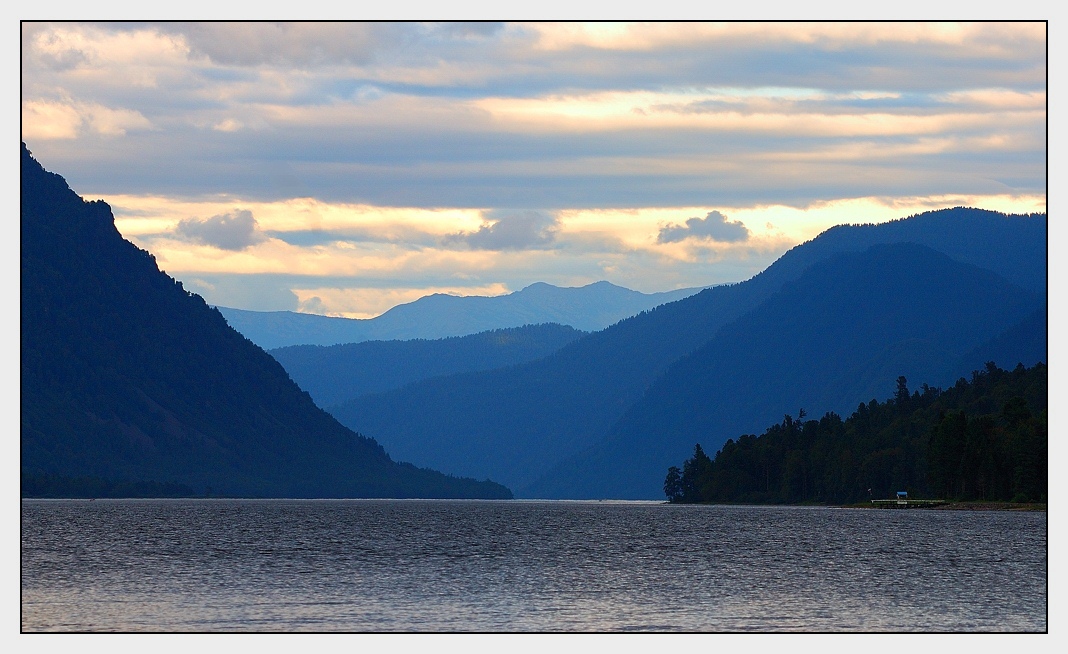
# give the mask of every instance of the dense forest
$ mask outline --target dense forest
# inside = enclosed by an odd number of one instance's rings
[[[198,493],[187,485],[174,482],[132,481],[119,481],[90,476],[78,476],[72,477],[53,474],[28,474],[24,473],[21,478],[21,497],[44,498],[183,498],[212,495],[210,487],[202,493]]]
[[[990,363],[944,391],[926,385],[910,394],[905,377],[898,377],[896,394],[884,402],[863,403],[845,420],[831,411],[818,420],[807,420],[803,408],[796,418],[788,415],[760,435],[746,435],[727,441],[712,458],[698,445],[682,466],[669,468],[663,490],[672,503],[797,503],[844,504],[891,497],[895,491],[907,491],[910,497],[937,499],[1046,502],[1048,475],[1047,423],[1047,366],[1040,363],[1030,368],[1020,365],[1008,372]]]

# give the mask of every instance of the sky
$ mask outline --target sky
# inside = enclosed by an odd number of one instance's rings
[[[255,310],[289,310],[366,319],[427,294],[498,295],[538,282],[577,287],[603,279],[644,293],[741,281],[763,270],[786,251],[837,224],[881,222],[943,207],[970,206],[1012,213],[1046,212],[1047,165],[1047,35],[1045,23],[742,23],[128,23],[21,23],[21,135],[33,155],[83,197],[108,201],[122,235],[153,254],[161,268],[212,304]]]
[[[501,294],[537,281],[575,286],[603,279],[645,292],[739,281],[763,269],[785,251],[835,224],[884,221],[946,206],[969,205],[1009,212],[1046,211],[1047,159],[1055,177],[1062,168],[1057,147],[1047,153],[1047,40],[1052,60],[1062,60],[1058,5],[1051,2],[975,3],[903,0],[887,5],[816,2],[766,7],[764,2],[716,5],[716,16],[737,17],[957,17],[1050,19],[1050,40],[1044,24],[820,23],[593,25],[263,24],[137,24],[19,23],[28,18],[195,16],[248,18],[250,11],[289,17],[339,17],[333,2],[257,3],[257,10],[188,0],[180,5],[128,6],[105,0],[92,6],[57,0],[46,5],[18,4],[6,24],[9,88],[20,87],[20,101],[3,104],[33,154],[87,199],[106,199],[124,236],[153,253],[160,267],[214,304],[261,310],[290,309],[366,318],[431,292]],[[693,16],[695,3],[670,0],[644,4],[541,1],[504,11],[533,17]],[[359,18],[487,17],[503,13],[496,2],[468,9],[465,0],[431,12],[403,1],[345,10]],[[1060,323],[1060,259],[1051,256],[1051,329]],[[5,280],[17,280],[14,225],[8,224]],[[8,496],[17,492],[17,443],[9,445]],[[7,166],[8,197],[18,196],[14,155]],[[1055,219],[1049,231],[1055,251],[1065,238]],[[877,651],[898,651],[901,643],[872,641]],[[6,350],[7,371],[16,371],[14,345]],[[1064,386],[1056,365],[1051,372],[1054,394]],[[16,584],[17,566],[6,567],[7,580]],[[19,522],[10,503],[5,525]],[[7,415],[19,414],[11,395]],[[1054,411],[1050,427],[1064,426]]]

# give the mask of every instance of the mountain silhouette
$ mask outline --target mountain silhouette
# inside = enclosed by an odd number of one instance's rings
[[[61,176],[45,171],[23,144],[21,152],[21,465],[23,480],[88,478],[146,483],[148,487],[182,486],[217,495],[288,497],[510,497],[510,492],[499,484],[452,477],[392,460],[378,443],[348,430],[316,406],[272,357],[227,325],[222,315],[157,268],[154,257],[120,237],[109,206],[102,201],[86,202],[71,190]]]
[[[1045,292],[1046,215],[1009,215],[971,208],[955,208],[929,212],[880,225],[850,225],[833,228],[786,253],[767,269],[746,282],[709,288],[693,296],[648,310],[569,344],[544,359],[504,369],[429,379],[393,391],[368,395],[328,408],[344,424],[376,437],[399,456],[457,474],[501,479],[522,496],[591,497],[594,489],[581,480],[594,478],[602,461],[588,466],[572,465],[567,473],[552,470],[568,461],[576,462],[608,441],[616,426],[672,364],[709,343],[727,325],[752,312],[818,264],[847,253],[862,255],[879,244],[912,244],[926,249],[919,259],[940,255],[972,272],[983,269],[1028,298],[1018,313],[976,320],[973,348],[994,337],[1035,310]],[[877,358],[829,378],[813,377],[812,385],[831,384],[840,389],[855,385],[862,389],[893,382],[902,372],[894,369],[908,360],[923,361],[934,344],[927,342],[910,347],[888,342]],[[927,289],[904,278],[896,292],[923,300]],[[846,308],[858,312],[879,312],[875,297],[860,298],[864,303]],[[746,348],[775,350],[776,343],[747,342]],[[957,352],[957,364],[980,368],[985,362],[965,363],[963,350]],[[800,398],[782,397],[793,412]],[[803,408],[817,413],[833,408],[814,405]],[[648,483],[659,484],[664,473],[659,469]],[[909,378],[913,384],[934,383],[934,379]],[[688,452],[670,454],[672,462],[684,459]],[[819,398],[847,397],[844,391],[835,396],[829,392]],[[757,429],[768,422],[759,420],[746,429]],[[652,442],[659,438],[656,430],[645,435]],[[941,305],[921,302],[936,312]],[[789,337],[772,330],[768,337]],[[886,395],[881,389],[865,399]],[[1017,361],[996,362],[1012,368]],[[658,491],[637,497],[660,497]],[[720,441],[740,434],[724,433]],[[920,365],[915,374],[927,374]]]
[[[319,406],[334,405],[366,394],[386,391],[425,379],[464,372],[496,369],[542,358],[581,337],[584,333],[569,327],[556,324],[543,324],[488,331],[466,336],[432,340],[407,340],[373,341],[329,346],[297,345],[270,350],[269,354],[279,361],[297,384],[309,393]]]
[[[540,282],[506,295],[493,297],[434,294],[395,307],[373,319],[354,319],[298,313],[288,311],[264,312],[217,307],[231,325],[265,350],[294,345],[330,345],[380,340],[440,339],[535,324],[556,323],[584,331],[597,331],[647,309],[695,294],[702,289],[694,288],[648,294],[642,293],[601,281],[581,287],[563,288]]]
[[[697,441],[713,453],[725,442],[804,409],[820,416],[828,410],[847,416],[862,402],[890,395],[899,375],[917,384],[945,387],[957,380],[961,357],[1031,315],[1043,299],[981,268],[957,262],[924,246],[903,244],[878,245],[863,253],[842,254],[815,265],[753,311],[721,329],[707,344],[672,365],[608,433],[606,440],[523,491],[538,496],[649,498],[663,494],[657,474],[691,451]],[[972,360],[967,368],[982,368],[983,360]],[[576,479],[577,470],[589,472]]]

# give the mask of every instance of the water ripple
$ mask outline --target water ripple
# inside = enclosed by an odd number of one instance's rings
[[[22,630],[27,631],[240,631],[461,632],[880,631],[1046,631],[1046,513],[842,510],[821,508],[672,506],[654,503],[334,500],[327,501],[167,500],[22,501]]]

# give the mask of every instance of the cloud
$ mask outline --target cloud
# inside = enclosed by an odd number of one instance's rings
[[[433,23],[159,23],[23,23],[23,137],[38,156],[94,193],[237,197],[249,201],[309,196],[325,201],[412,207],[519,207],[548,211],[576,208],[704,205],[713,197],[720,207],[786,203],[796,206],[844,197],[966,193],[1043,193],[1046,185],[1046,41],[1044,24],[820,23],[483,24]],[[477,223],[437,232],[477,231]]]
[[[376,49],[390,45],[391,38],[397,38],[401,30],[393,24],[380,25],[364,23],[302,23],[244,22],[231,23],[197,22],[164,24],[157,28],[185,38],[194,56],[206,56],[214,63],[223,65],[256,66],[266,64],[293,66],[303,66],[327,63],[368,63],[373,59]]]
[[[383,225],[376,228],[356,227],[328,229],[264,230],[264,235],[298,247],[311,247],[322,246],[338,243],[390,243],[413,248],[433,247],[439,244],[439,237],[435,234],[401,225]]]
[[[505,24],[501,22],[485,22],[477,21],[471,22],[457,21],[440,23],[433,26],[439,32],[449,37],[465,39],[478,38],[485,38],[494,36],[500,33],[504,29]]]
[[[29,101],[22,104],[22,133],[24,138],[59,139],[73,139],[84,133],[93,133],[103,136],[124,136],[128,130],[149,130],[153,128],[152,124],[139,112],[121,108],[117,109],[93,103],[80,103],[44,101]]]
[[[330,310],[320,297],[316,296],[312,296],[298,302],[297,312],[321,315],[330,315]]]
[[[554,241],[559,224],[557,217],[545,211],[523,211],[519,212],[489,212],[492,222],[482,225],[476,232],[463,232],[445,237],[443,243],[463,243],[472,249],[495,250],[541,249]]]
[[[181,220],[175,230],[176,234],[192,241],[226,250],[241,251],[267,238],[259,230],[257,221],[249,210],[237,210],[215,216],[203,221],[189,219]]]
[[[257,311],[296,311],[299,307],[298,297],[291,289],[297,282],[291,276],[271,275],[251,275],[236,273],[222,273],[220,274],[192,274],[175,277],[182,281],[187,290],[201,295],[208,304]]]
[[[718,211],[712,211],[703,219],[694,217],[687,220],[685,227],[674,224],[668,225],[661,228],[657,239],[658,243],[678,242],[691,237],[722,242],[743,242],[749,239],[750,233],[747,227],[740,221],[731,221],[724,215]]]

